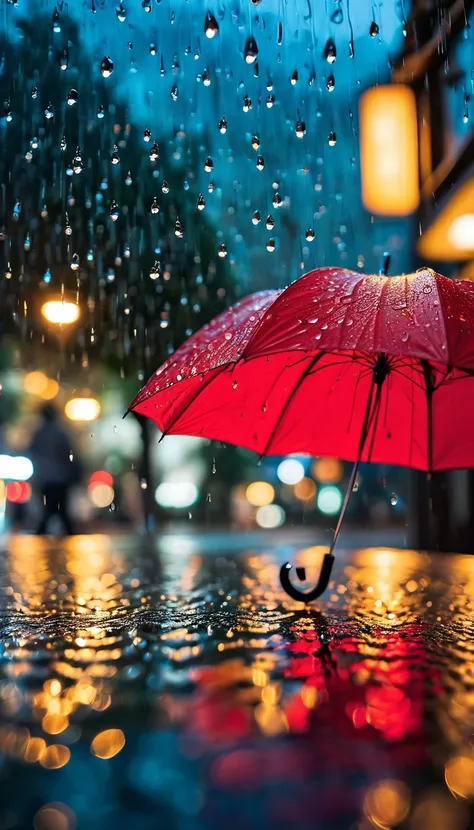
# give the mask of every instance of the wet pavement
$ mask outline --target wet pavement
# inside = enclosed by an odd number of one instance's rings
[[[469,801],[474,797],[474,558],[388,549],[364,548],[339,553],[334,579],[325,599],[308,608],[291,601],[279,588],[278,569],[286,558],[309,567],[322,556],[324,548],[303,546],[294,551],[273,539],[229,536],[220,544],[198,536],[164,536],[154,544],[93,535],[76,537],[54,547],[37,538],[16,536],[8,540],[0,568],[0,829],[70,830],[76,828],[165,828],[171,830],[257,829],[338,830],[400,827],[415,830],[464,830],[474,825]]]

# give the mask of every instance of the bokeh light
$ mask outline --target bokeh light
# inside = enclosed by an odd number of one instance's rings
[[[88,397],[77,397],[79,398],[74,398],[67,402],[65,408],[65,413],[68,419],[79,422],[88,422],[96,420],[100,416],[101,410],[101,406],[99,402],[96,398]]]
[[[170,481],[159,484],[155,492],[155,499],[158,504],[164,508],[183,509],[190,507],[197,501],[199,494],[197,487],[191,482],[178,482]]]
[[[292,458],[288,458],[279,463],[277,470],[277,475],[280,481],[284,484],[292,485],[296,484],[304,477],[305,473],[304,466],[299,460]]]
[[[320,487],[317,496],[317,508],[323,513],[329,515],[334,515],[338,513],[342,506],[343,498],[341,490],[337,487],[331,485]]]
[[[285,512],[281,506],[273,504],[270,504],[265,506],[259,507],[256,513],[256,521],[259,526],[264,529],[272,529],[277,528],[283,525],[285,521]]]
[[[114,488],[108,484],[102,483],[91,483],[88,488],[89,497],[93,505],[98,508],[104,508],[108,507],[113,503],[115,495]]]
[[[323,484],[336,484],[343,478],[343,467],[342,463],[339,459],[331,458],[321,458],[316,460],[315,460],[312,466],[312,473],[317,480]]]
[[[78,305],[69,301],[63,300],[56,301],[49,301],[43,304],[41,311],[44,318],[50,323],[58,325],[71,325],[79,319],[80,313],[80,309]]]
[[[377,827],[388,830],[394,826],[399,824],[407,817],[410,807],[410,791],[405,783],[397,780],[385,780],[379,782],[368,790],[364,800],[364,812],[371,822]]]
[[[266,506],[272,502],[275,496],[275,491],[272,485],[269,483],[261,481],[251,482],[247,487],[245,495],[250,504],[256,507]]]
[[[316,494],[316,487],[315,483],[312,479],[308,477],[303,477],[300,481],[296,483],[294,490],[296,497],[300,500],[304,502],[314,501]]]
[[[125,736],[121,729],[109,729],[101,732],[93,739],[91,746],[92,753],[97,757],[105,760],[113,757],[119,753],[125,744]]]

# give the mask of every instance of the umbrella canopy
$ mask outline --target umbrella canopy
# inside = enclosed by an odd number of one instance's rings
[[[474,285],[450,280],[426,268],[400,277],[368,276],[337,268],[322,268],[306,274],[284,290],[256,293],[229,309],[186,341],[144,386],[129,408],[151,418],[164,433],[203,436],[249,448],[261,455],[299,453],[333,456],[348,460],[403,465],[427,471],[474,466],[474,433],[469,415],[474,404]]]

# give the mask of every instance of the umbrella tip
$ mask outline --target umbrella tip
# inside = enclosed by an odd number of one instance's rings
[[[126,418],[129,413],[130,413],[131,409],[129,409],[131,408],[127,409],[125,413],[123,414],[122,419],[122,420]]]

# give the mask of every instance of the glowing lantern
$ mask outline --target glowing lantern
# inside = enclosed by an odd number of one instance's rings
[[[367,91],[360,99],[360,138],[362,197],[365,207],[373,213],[388,216],[404,216],[413,212],[419,205],[418,139],[416,104],[414,93],[409,87],[401,85],[377,86]]]

